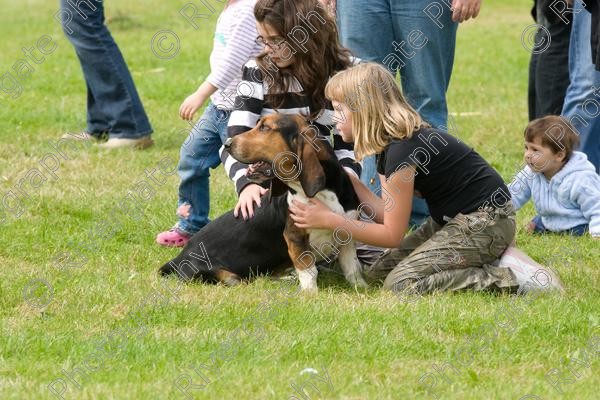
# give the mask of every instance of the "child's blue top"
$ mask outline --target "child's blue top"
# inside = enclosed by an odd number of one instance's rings
[[[589,224],[590,234],[595,237],[600,237],[600,176],[596,173],[595,168],[588,160],[586,154],[575,151],[565,165],[549,180],[541,173],[536,173],[528,166],[518,173],[513,181],[509,186],[513,204],[518,211],[531,197],[537,212],[542,218],[542,222],[547,229],[553,231],[561,231],[570,229],[578,225]]]

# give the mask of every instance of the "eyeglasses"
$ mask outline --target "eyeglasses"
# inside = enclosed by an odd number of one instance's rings
[[[255,40],[256,43],[261,46],[267,46],[271,48],[273,50],[278,50],[283,44],[286,40],[283,38],[279,38],[272,40],[267,40],[262,37],[263,36],[258,36]]]

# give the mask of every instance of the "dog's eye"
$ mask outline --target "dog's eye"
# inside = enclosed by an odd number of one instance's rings
[[[270,130],[270,127],[266,126],[268,125],[262,124],[259,128],[260,131],[265,131]]]

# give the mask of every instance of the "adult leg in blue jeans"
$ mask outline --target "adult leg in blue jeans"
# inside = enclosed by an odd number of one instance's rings
[[[382,63],[393,73],[399,70],[403,91],[409,102],[421,115],[425,120],[435,127],[447,127],[447,116],[446,93],[449,83],[453,64],[457,24],[451,20],[452,14],[444,2],[435,3],[439,8],[431,8],[433,3],[425,0],[405,1],[379,0],[337,0],[337,19],[342,43],[349,48],[361,59]],[[360,179],[375,193],[380,192],[374,157],[367,157],[363,162],[363,171]],[[414,197],[410,225],[419,225],[430,215],[425,201]]]
[[[180,150],[180,160],[178,166],[178,172],[181,182],[179,187],[178,210],[178,221],[175,227],[169,231],[161,232],[156,239],[157,243],[165,246],[180,247],[186,244],[190,237],[204,226],[209,223],[210,199],[210,190],[209,185],[210,169],[217,167],[220,163],[219,150],[227,138],[227,128],[230,112],[218,109],[215,105],[209,103],[199,121],[192,130]]]
[[[569,66],[570,82],[565,99],[562,113],[573,125],[579,134],[580,140],[580,151],[584,152],[600,174],[600,72],[595,70],[595,66],[592,62],[590,38],[591,32],[591,14],[584,9],[581,0],[575,0],[569,52]]]
[[[87,88],[87,132],[96,137],[108,132],[110,143],[125,143],[134,147],[147,147],[152,144],[150,137],[152,129],[124,59],[105,24],[103,2],[72,2],[61,0],[60,16],[64,33],[74,47],[82,68]]]

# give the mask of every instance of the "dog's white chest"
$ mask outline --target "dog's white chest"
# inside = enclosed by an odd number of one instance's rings
[[[327,259],[328,263],[330,255],[334,260],[339,252],[339,245],[346,243],[348,238],[343,233],[340,238],[336,238],[333,231],[325,229],[308,229],[307,232],[309,236],[309,243],[312,248],[316,250],[315,255],[317,260]],[[356,220],[358,214],[356,210],[352,210],[345,212],[335,193],[329,190],[322,190],[314,197],[326,205],[334,212],[341,215],[345,215],[349,220]],[[287,184],[297,192],[295,194],[289,193],[287,199],[289,206],[295,200],[307,204],[309,199],[305,194],[300,185],[289,182]]]
[[[307,229],[313,263],[325,259],[328,263],[337,258],[346,279],[354,286],[367,287],[360,271],[361,267],[356,254],[356,249],[349,231],[345,234],[339,232],[322,229]],[[324,190],[317,193],[316,198],[321,201],[337,214],[343,215],[350,220],[355,220],[359,217],[356,209],[345,212],[335,193],[328,190]],[[314,264],[309,268],[297,268],[300,284],[303,290],[316,290],[316,281],[317,269]],[[288,186],[296,191],[295,195],[289,192],[287,199],[289,205],[295,200],[308,204],[308,199],[299,183],[293,182],[287,182]]]

